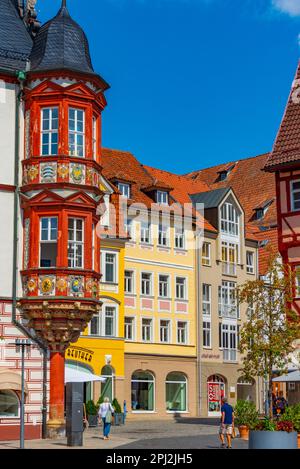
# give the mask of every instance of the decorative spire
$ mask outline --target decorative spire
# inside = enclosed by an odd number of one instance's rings
[[[64,8],[65,7],[66,9],[67,4],[67,0],[62,0],[62,4],[61,7]]]

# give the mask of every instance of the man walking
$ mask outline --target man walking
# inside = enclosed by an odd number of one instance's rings
[[[221,419],[220,430],[219,434],[221,442],[221,447],[225,449],[225,434],[226,436],[227,444],[227,448],[230,449],[232,448],[231,444],[234,422],[234,411],[232,406],[228,404],[227,400],[224,396],[222,399],[221,415]]]

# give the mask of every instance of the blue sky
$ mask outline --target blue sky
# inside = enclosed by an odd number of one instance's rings
[[[180,174],[221,163],[257,155],[271,150],[282,116],[299,58],[300,46],[300,0],[68,0],[68,7],[73,17],[84,29],[89,39],[94,68],[112,87],[106,94],[108,105],[103,116],[103,146],[131,151],[144,163]],[[61,0],[38,0],[39,17],[43,22],[53,16],[60,6]]]

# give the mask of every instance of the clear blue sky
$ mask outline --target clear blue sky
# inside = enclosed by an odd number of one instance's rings
[[[300,0],[68,0],[68,7],[73,17],[84,29],[89,39],[94,68],[112,87],[106,94],[108,106],[103,115],[103,146],[132,151],[143,163],[178,173],[183,173],[225,162],[257,155],[271,149],[279,126],[299,58]],[[38,0],[39,18],[44,21],[53,16],[60,6],[61,0]]]

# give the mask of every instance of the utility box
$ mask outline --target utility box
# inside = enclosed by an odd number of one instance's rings
[[[83,403],[84,387],[83,383],[66,383],[66,424],[67,446],[83,446]]]

